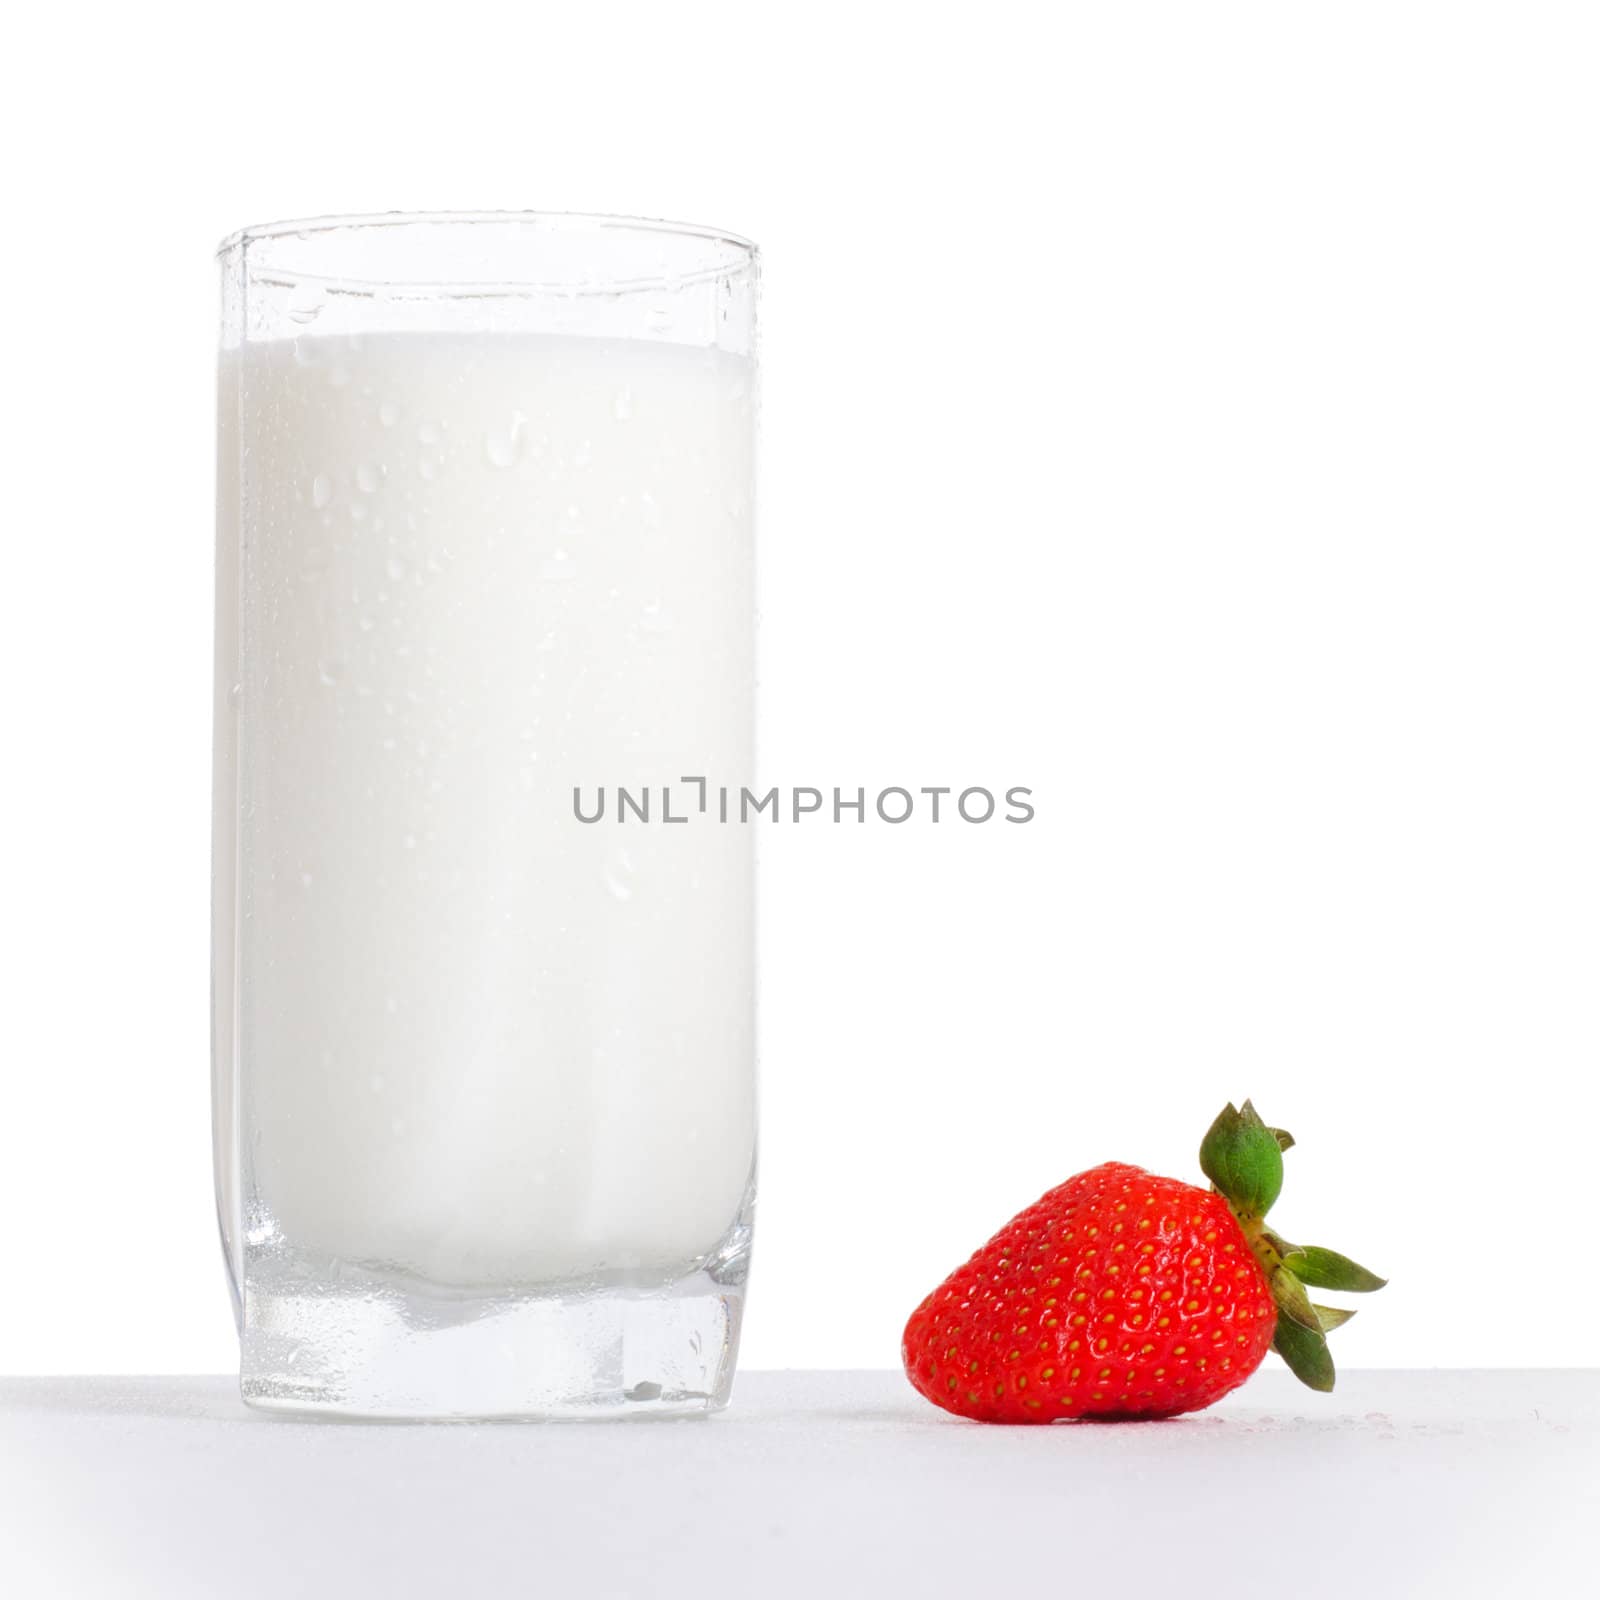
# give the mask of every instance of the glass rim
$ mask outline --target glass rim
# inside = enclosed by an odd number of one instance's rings
[[[727,252],[728,260],[675,273],[667,270],[630,278],[602,279],[576,284],[544,284],[500,279],[494,282],[424,281],[402,277],[382,283],[364,282],[359,287],[369,290],[449,292],[454,289],[519,293],[588,294],[618,294],[650,289],[674,289],[752,271],[759,262],[759,246],[749,238],[720,227],[618,214],[507,209],[503,210],[442,210],[333,214],[248,225],[224,237],[214,253],[219,261],[255,243],[276,239],[417,226],[461,227],[488,226],[544,228],[551,231],[653,235],[698,240]],[[343,277],[287,268],[281,270],[285,282],[347,282],[353,290],[357,284]]]

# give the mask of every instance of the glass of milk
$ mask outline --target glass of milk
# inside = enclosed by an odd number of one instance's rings
[[[216,1170],[221,1231],[240,1324],[243,1397],[278,1410],[408,1418],[712,1412],[729,1399],[749,1256],[755,1147],[752,829],[717,819],[716,790],[751,784],[753,687],[752,498],[757,257],[749,242],[712,229],[614,218],[510,213],[358,216],[245,229],[222,246],[215,726],[213,1033]],[[650,794],[649,820],[613,802],[618,788]]]

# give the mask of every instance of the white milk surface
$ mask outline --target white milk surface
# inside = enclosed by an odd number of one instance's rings
[[[220,671],[239,662],[231,704],[238,745],[219,760],[219,1006],[236,1005],[241,1216],[251,1246],[378,1265],[456,1289],[675,1274],[715,1248],[739,1210],[754,1152],[751,831],[701,815],[681,827],[659,823],[660,785],[703,773],[712,785],[749,783],[752,751],[751,370],[743,358],[662,343],[508,334],[397,333],[252,344],[223,357],[222,394],[225,520],[220,581],[237,583],[240,638],[219,638]],[[651,822],[580,824],[572,810],[576,784],[591,815],[598,785],[654,788]],[[227,950],[230,855],[239,909],[237,952]],[[227,570],[236,531],[242,569]]]

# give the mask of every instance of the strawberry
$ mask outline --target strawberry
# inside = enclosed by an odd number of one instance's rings
[[[903,1362],[912,1385],[936,1406],[977,1421],[1030,1423],[1085,1417],[1163,1417],[1204,1408],[1244,1383],[1274,1346],[1303,1383],[1331,1391],[1335,1377],[1324,1334],[1354,1313],[1311,1305],[1305,1286],[1367,1292],[1384,1281],[1332,1250],[1291,1245],[1264,1224],[1282,1183],[1282,1152],[1294,1144],[1289,1134],[1266,1127],[1247,1099],[1241,1111],[1230,1104],[1216,1119],[1201,1146],[1200,1165],[1213,1187],[1209,1190],[1114,1162],[1077,1174],[1019,1214],[917,1307],[903,1332]]]

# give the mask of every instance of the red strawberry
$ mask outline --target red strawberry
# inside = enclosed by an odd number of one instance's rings
[[[1335,1381],[1324,1333],[1354,1314],[1311,1305],[1303,1286],[1365,1291],[1384,1282],[1333,1251],[1293,1246],[1265,1227],[1264,1219],[1282,1184],[1282,1153],[1294,1140],[1264,1125],[1248,1100],[1241,1111],[1229,1104],[1200,1147],[1200,1165],[1214,1187],[1208,1190],[1112,1162],[1073,1177],[1018,1215],[920,1304],[904,1329],[903,1361],[912,1385],[930,1401],[962,1417],[995,1422],[1047,1422],[1062,1418],[1168,1416],[1208,1406],[1247,1380],[1273,1345],[1304,1383],[1328,1391]]]

